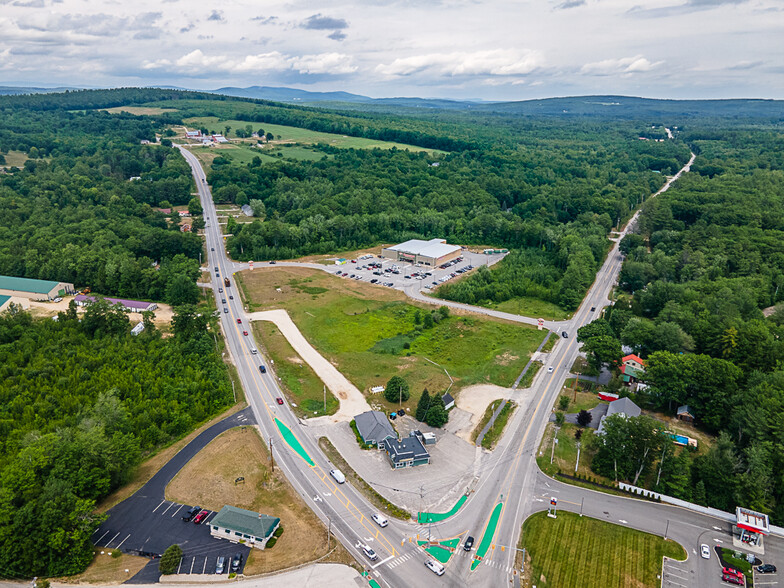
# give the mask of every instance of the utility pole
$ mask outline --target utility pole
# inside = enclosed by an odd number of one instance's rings
[[[553,463],[554,455],[554,449],[555,445],[557,442],[557,436],[559,431],[559,427],[555,427],[555,431],[551,452],[551,458],[550,463],[552,464]]]
[[[664,536],[665,541],[667,539],[669,524],[669,519],[667,519],[666,524],[666,528]]]
[[[581,442],[578,441],[576,444],[577,448],[577,455],[575,467],[575,474],[577,474],[579,463],[580,456]]]
[[[325,384],[323,388],[324,398],[324,412],[326,415],[326,389]]]
[[[269,447],[271,463],[271,470],[274,474],[274,463],[273,448],[273,444],[272,437],[270,437],[269,442]]]

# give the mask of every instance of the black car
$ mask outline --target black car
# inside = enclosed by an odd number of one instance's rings
[[[565,331],[562,332],[562,337],[564,338],[568,338],[568,333]]]
[[[593,307],[591,307],[590,311],[593,312],[597,309],[596,308],[595,306]]]
[[[268,263],[271,265],[277,264],[276,263],[276,261],[274,260],[272,260]]]
[[[201,506],[194,506],[187,511],[182,517],[182,521],[190,522],[201,510]]]
[[[472,547],[474,543],[474,539],[472,536],[468,536],[465,541],[463,546],[465,551],[471,551]]]
[[[777,570],[776,566],[771,564],[765,564],[756,567],[757,572],[764,574],[769,573],[775,573]]]
[[[266,367],[264,365],[260,365],[259,368],[259,369],[262,374],[266,373]]]
[[[233,556],[231,563],[231,571],[236,572],[238,572],[240,568],[242,561],[242,553],[238,553]]]

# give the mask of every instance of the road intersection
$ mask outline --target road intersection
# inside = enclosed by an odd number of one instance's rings
[[[548,322],[544,325],[560,336],[550,356],[553,373],[539,373],[532,386],[536,396],[527,408],[516,413],[490,459],[484,461],[468,499],[453,516],[425,526],[393,520],[382,530],[369,517],[377,510],[349,484],[338,484],[328,475],[332,466],[296,416],[274,399],[283,396],[273,368],[261,355],[250,353],[256,347],[251,336],[242,336],[247,320],[239,295],[220,308],[221,325],[249,403],[264,438],[272,443],[275,459],[299,494],[381,586],[506,586],[515,580],[514,560],[522,522],[533,513],[545,509],[551,496],[559,496],[559,507],[671,538],[681,543],[690,554],[687,562],[672,562],[665,566],[665,578],[671,586],[710,586],[716,570],[692,553],[705,533],[717,535],[716,540],[730,540],[728,525],[704,515],[662,504],[605,494],[556,482],[541,473],[534,460],[553,405],[579,352],[576,330],[599,316],[618,278],[622,260],[618,247],[622,238],[637,222],[636,213],[614,242],[585,299],[570,320]],[[248,266],[228,259],[217,216],[204,172],[195,156],[181,146],[180,151],[191,166],[204,210],[209,267],[219,269],[212,279],[217,300],[225,276],[232,281],[227,293],[234,291],[234,273]],[[474,551],[467,555],[458,545],[457,554],[450,559],[444,576],[437,577],[422,565],[429,559],[416,542],[430,537],[441,541],[471,535],[477,539]],[[425,297],[413,285],[403,290],[414,299],[529,324],[536,319]],[[369,561],[358,546],[368,544],[380,555],[378,561]],[[308,267],[325,271],[332,269],[319,264],[278,262],[282,266]],[[663,193],[693,162],[694,157],[656,193]],[[780,549],[772,540],[767,548]],[[259,366],[266,365],[266,373],[261,373]]]

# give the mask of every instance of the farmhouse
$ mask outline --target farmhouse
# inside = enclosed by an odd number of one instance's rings
[[[242,542],[256,548],[263,550],[281,523],[279,518],[227,505],[210,521],[210,533],[213,537],[226,539],[234,543]]]
[[[381,253],[382,257],[396,260],[422,264],[427,266],[436,267],[460,256],[462,249],[461,247],[447,244],[445,240],[436,238],[428,241],[412,239],[403,243],[382,249]]]
[[[357,430],[364,443],[375,445],[379,445],[387,439],[397,439],[397,434],[384,413],[380,411],[367,411],[355,416],[354,420]]]
[[[52,300],[57,297],[74,293],[74,287],[71,283],[6,276],[0,276],[0,295],[26,298],[34,300]]]
[[[138,301],[105,297],[104,299],[110,304],[119,305],[125,310],[130,312],[139,313],[150,310],[154,310],[157,308],[157,304],[153,302]],[[96,296],[86,295],[77,295],[74,299],[77,305],[82,306],[87,306],[96,300]]]

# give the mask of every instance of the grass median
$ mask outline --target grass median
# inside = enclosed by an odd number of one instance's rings
[[[412,517],[408,511],[395,505],[382,496],[377,492],[354,471],[326,436],[319,438],[319,445],[331,462],[345,475],[347,480],[357,489],[375,506],[384,513],[401,520],[408,520]]]
[[[661,583],[660,576],[663,556],[679,560],[686,559],[686,552],[679,544],[648,533],[567,512],[558,512],[556,519],[549,518],[544,512],[537,513],[528,518],[523,525],[519,548],[525,548],[530,555],[532,568],[529,576],[538,587],[585,588],[611,586],[658,587]]]
[[[482,447],[489,450],[493,449],[500,438],[510,418],[517,406],[516,402],[508,401],[501,410],[493,424],[485,435],[482,441]]]

